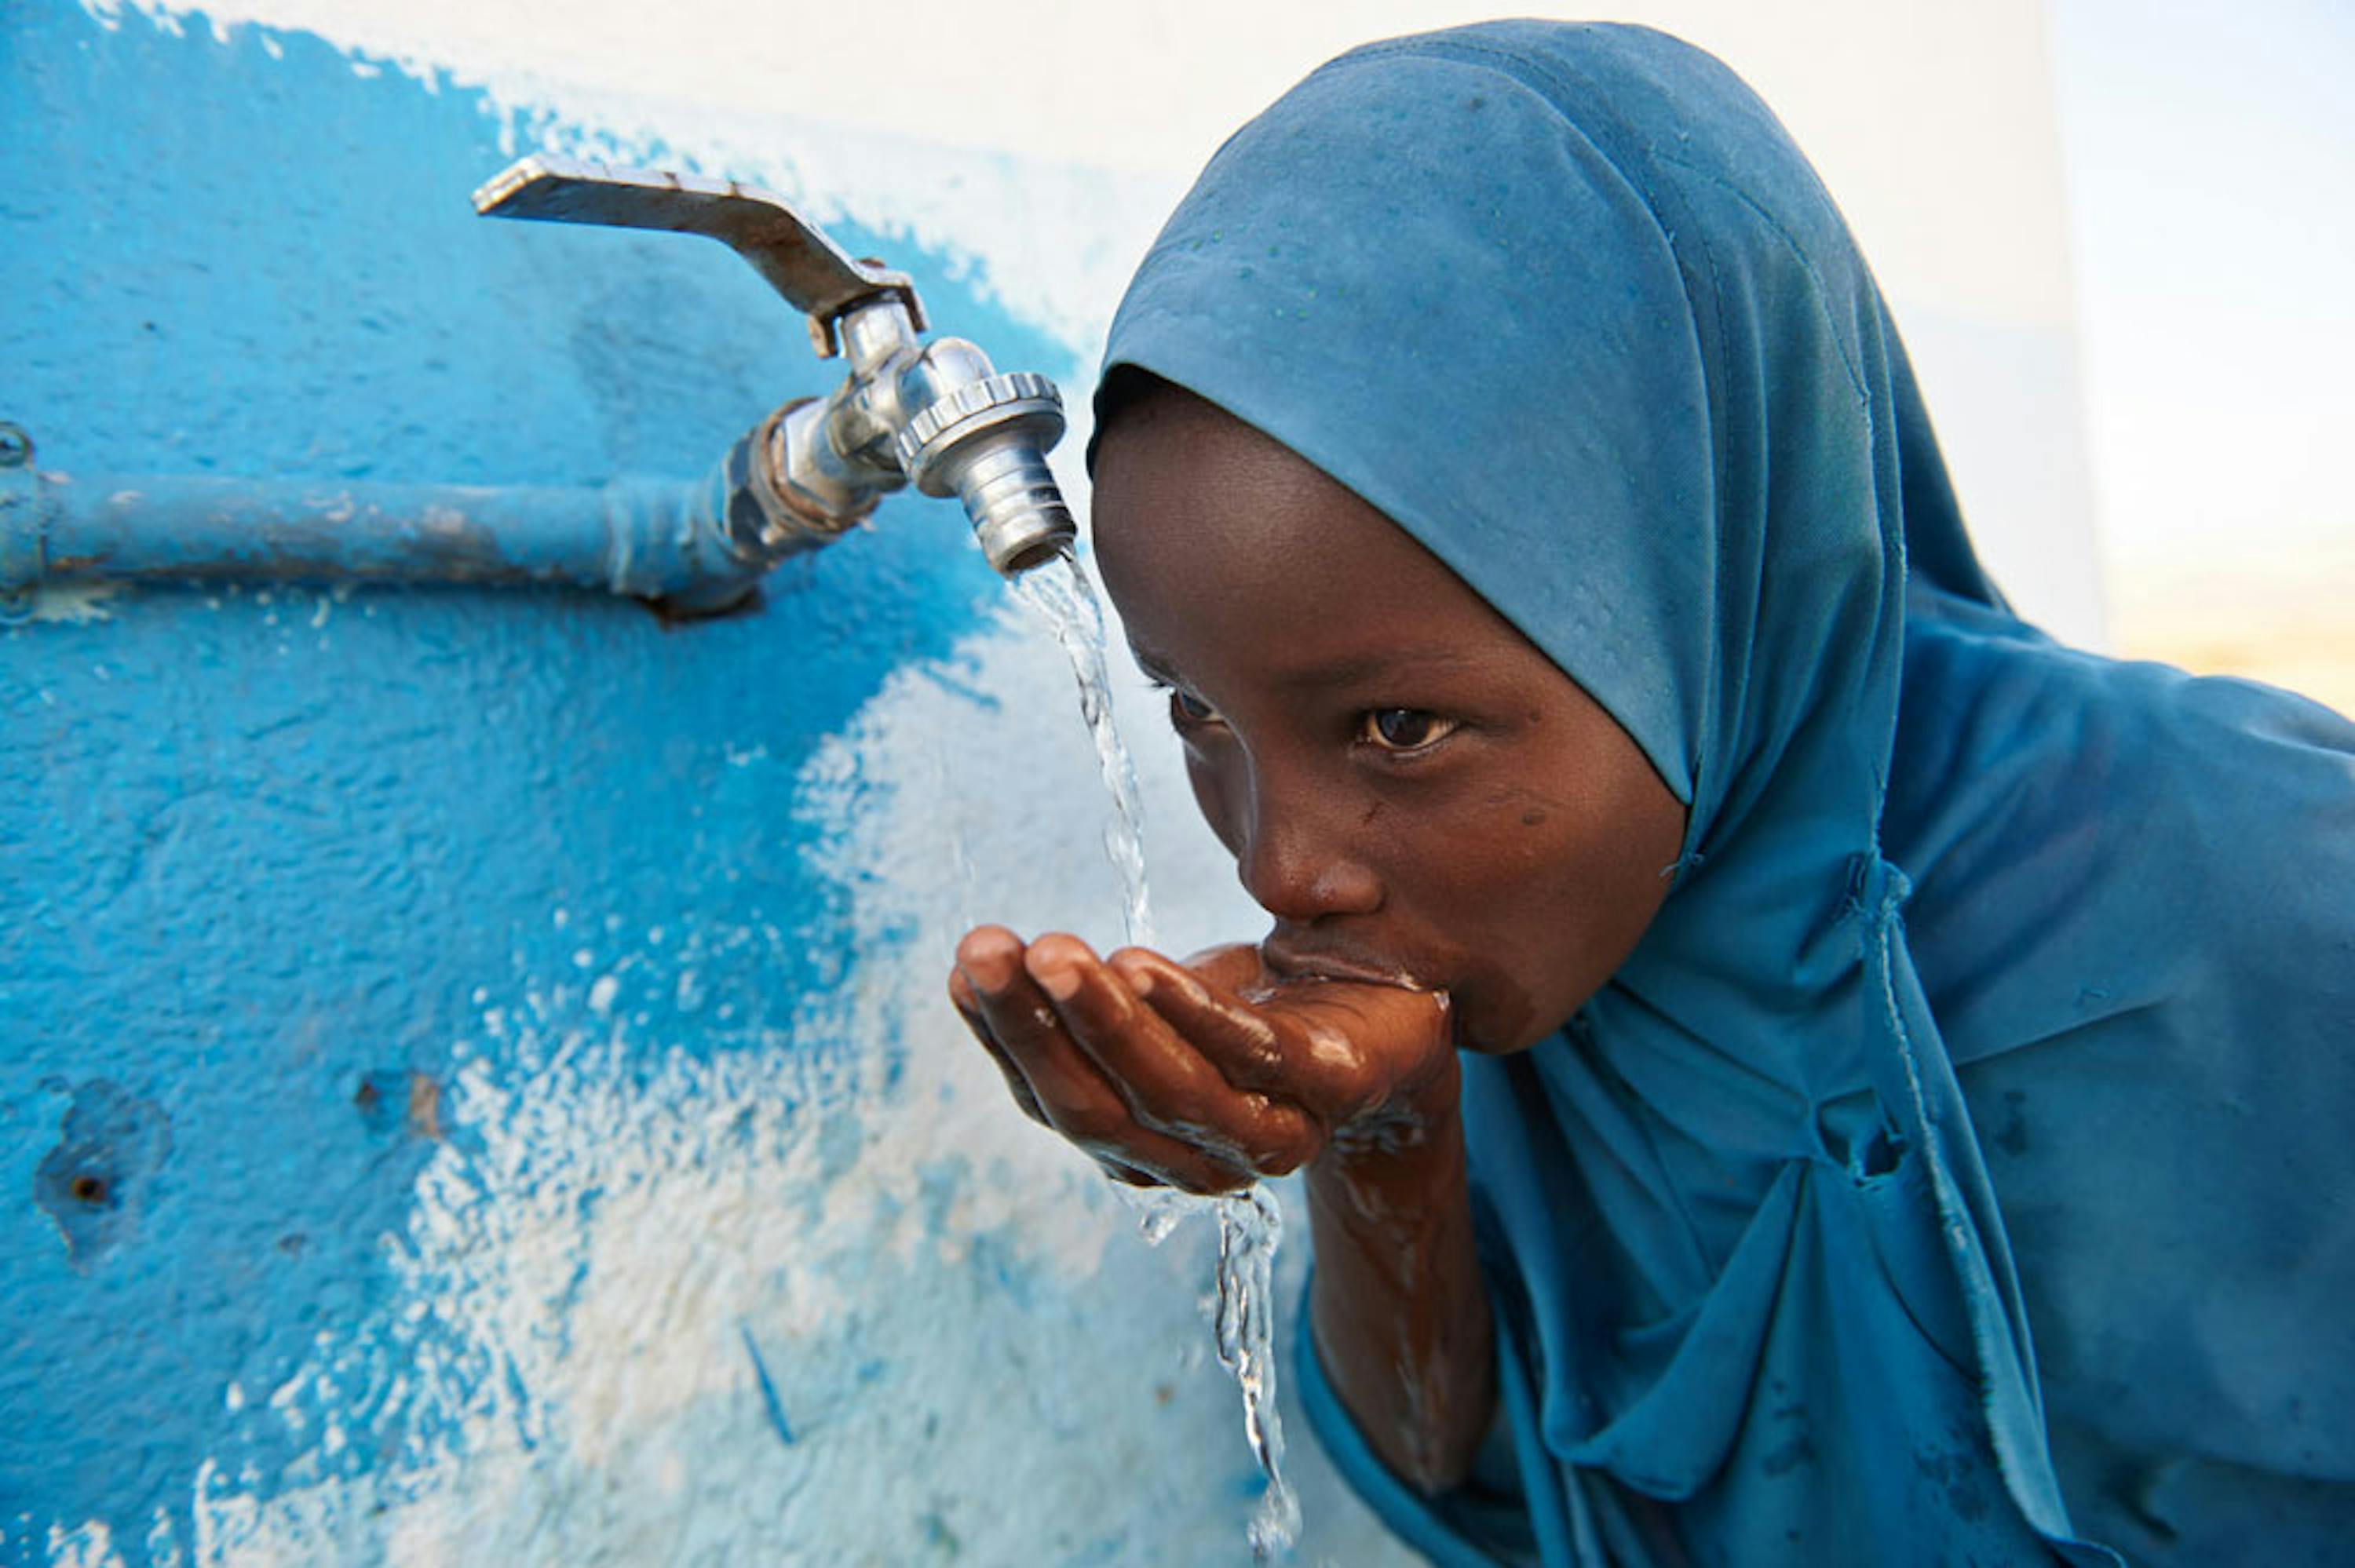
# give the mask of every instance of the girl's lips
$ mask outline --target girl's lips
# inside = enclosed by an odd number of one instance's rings
[[[1419,982],[1399,966],[1359,954],[1301,948],[1281,937],[1273,937],[1260,945],[1261,957],[1271,972],[1283,980],[1318,980],[1380,985],[1417,991],[1426,991],[1437,989]]]

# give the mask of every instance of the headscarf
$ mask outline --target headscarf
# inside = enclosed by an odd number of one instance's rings
[[[1324,66],[1227,143],[1167,224],[1124,299],[1105,358],[1181,385],[1278,440],[1406,528],[1617,718],[1690,813],[1670,897],[1626,964],[1561,1032],[1518,1056],[1466,1059],[1465,1116],[1498,1339],[1505,1472],[1426,1500],[1383,1470],[1305,1352],[1304,1398],[1344,1472],[1398,1530],[1439,1561],[1595,1564],[2059,1561],[2179,1560],[2270,1510],[2273,1546],[2355,1526],[2355,730],[2287,695],[2069,653],[2015,619],[1977,564],[1891,318],[1828,195],[1768,111],[1710,56],[1646,28],[1514,22],[1372,45]],[[2038,1336],[2066,1363],[2050,1411]]]

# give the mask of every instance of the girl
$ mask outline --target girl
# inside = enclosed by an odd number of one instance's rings
[[[962,942],[950,990],[1023,1107],[1127,1180],[1213,1192],[1304,1169],[1315,1253],[1301,1370],[1309,1413],[1346,1474],[1403,1536],[1443,1563],[2291,1563],[2355,1560],[2355,1160],[2339,1128],[2355,1093],[2355,726],[2286,694],[2069,652],[2014,618],[1975,559],[1894,327],[1830,200],[1764,107],[1706,55],[1643,29],[1507,23],[1375,46],[1329,63],[1228,143],[1133,281],[1111,334],[1093,459],[1097,559],[1145,669],[1166,684],[1199,800],[1273,931],[1188,963],[983,927]]]

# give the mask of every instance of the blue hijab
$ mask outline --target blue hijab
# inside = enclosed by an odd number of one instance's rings
[[[1646,29],[1507,22],[1372,46],[1327,64],[1231,140],[1168,223],[1125,296],[1106,357],[1190,387],[1339,479],[1423,542],[1615,715],[1690,811],[1673,894],[1625,967],[1561,1033],[1518,1057],[1466,1060],[1466,1127],[1499,1339],[1501,1424],[1476,1482],[1427,1500],[1385,1472],[1305,1354],[1306,1402],[1329,1449],[1392,1527],[1439,1561],[1585,1564],[2319,1561],[2355,1549],[2355,730],[2327,710],[2271,690],[2075,654],[2015,619],[1977,564],[1891,317],[1832,201],[1770,112],[1709,56]]]

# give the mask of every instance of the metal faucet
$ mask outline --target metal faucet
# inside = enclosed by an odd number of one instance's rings
[[[854,260],[779,196],[737,184],[537,155],[513,164],[474,194],[481,215],[704,234],[730,246],[808,320],[813,344],[820,358],[844,357],[850,374],[828,397],[798,399],[777,409],[736,443],[720,466],[722,545],[755,574],[788,556],[828,543],[866,518],[883,496],[911,482],[922,494],[959,497],[992,567],[1010,577],[1068,551],[1077,530],[1045,458],[1066,429],[1060,396],[1048,377],[1028,372],[997,373],[981,348],[959,337],[921,342],[926,317],[909,278],[872,261]]]

